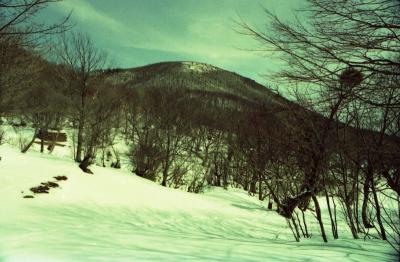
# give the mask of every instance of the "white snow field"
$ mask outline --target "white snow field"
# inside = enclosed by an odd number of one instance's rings
[[[23,154],[9,145],[1,145],[0,150],[0,247],[0,261],[34,261],[235,261],[397,261],[389,245],[379,240],[353,240],[345,225],[341,225],[340,240],[329,239],[327,245],[321,241],[315,219],[309,219],[313,237],[296,243],[284,219],[275,212],[266,210],[265,203],[261,203],[254,197],[248,196],[246,192],[236,189],[225,190],[217,188],[211,189],[206,194],[193,194],[163,187],[133,175],[127,171],[92,166],[95,175],[89,175],[82,172],[72,160],[54,155],[42,154],[33,151]],[[33,199],[27,199],[22,196],[31,194],[28,189],[43,182],[56,180],[52,177],[65,174],[69,180],[58,182],[61,187],[51,189],[48,194],[36,194]],[[329,234],[329,224],[327,220],[326,229]]]

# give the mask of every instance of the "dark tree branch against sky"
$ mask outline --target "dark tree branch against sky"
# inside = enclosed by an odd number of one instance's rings
[[[37,18],[49,22],[67,14],[72,10],[71,20],[75,25],[75,29],[88,33],[100,48],[105,49],[114,59],[116,67],[134,67],[161,61],[176,61],[185,60],[209,63],[264,82],[260,75],[277,67],[278,62],[272,58],[266,58],[255,52],[248,52],[249,49],[256,49],[255,42],[251,39],[239,34],[235,31],[235,20],[242,19],[258,27],[262,27],[265,19],[261,5],[284,18],[292,18],[292,10],[300,7],[304,0],[205,0],[201,1],[193,0],[120,0],[113,1],[103,0],[66,0],[51,6]]]

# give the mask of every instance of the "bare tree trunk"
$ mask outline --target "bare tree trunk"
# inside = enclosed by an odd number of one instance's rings
[[[170,166],[171,150],[171,140],[169,132],[167,135],[167,145],[166,143],[167,149],[164,161],[163,172],[162,182],[161,185],[165,187],[167,186],[168,173],[169,171]]]
[[[75,161],[77,162],[81,162],[82,158],[81,156],[82,152],[83,142],[83,121],[84,120],[80,119],[78,124],[78,128],[77,143],[76,154]]]
[[[103,146],[102,151],[102,158],[101,156],[102,166],[105,167],[106,167],[105,162],[105,149]]]
[[[358,239],[358,236],[354,221],[353,216],[353,212],[351,207],[347,200],[346,200],[344,204],[345,206],[345,211],[348,218],[348,224],[349,226],[354,239]]]
[[[51,153],[52,153],[54,149],[58,139],[58,137],[60,133],[60,132],[58,129],[56,136],[51,143],[48,149],[50,154]]]
[[[313,194],[312,198],[315,206],[317,219],[319,223],[321,231],[322,239],[323,237],[324,242],[328,242],[323,223],[322,219],[321,212],[318,200],[316,196],[314,195]]]
[[[330,218],[331,224],[332,233],[334,238],[334,239],[338,239],[338,233],[337,226],[333,218],[329,197],[327,190],[325,188],[325,194],[328,210]]]
[[[249,191],[250,195],[254,196],[254,195],[256,192],[256,181],[254,177],[254,176],[253,174],[250,184]]]
[[[346,170],[342,170],[343,184],[343,194],[341,198],[342,203],[345,213],[346,218],[347,216],[347,223],[350,228],[351,231],[354,239],[358,239],[358,235],[354,224],[353,213],[351,205],[351,200],[349,191],[347,187],[347,181]]]
[[[308,229],[305,216],[305,212],[302,210],[301,209],[302,214],[302,218],[305,232],[306,236],[306,237],[310,237],[310,234],[308,233]]]
[[[167,186],[168,170],[169,168],[168,167],[164,167],[163,172],[162,182],[161,185],[165,187]]]
[[[43,153],[44,151],[44,141],[42,138],[40,141],[40,152]]]
[[[302,224],[301,226],[301,221],[299,217],[297,212],[295,210],[294,214],[295,213],[297,219],[298,225],[298,226],[300,229],[304,238],[308,237],[307,236],[304,230],[303,229]],[[293,217],[292,218],[293,220]]]
[[[296,222],[293,216],[292,215],[292,219],[291,219],[295,230],[294,232],[296,235],[298,240],[299,238],[300,240],[300,233]]]
[[[90,165],[92,158],[91,154],[87,154],[81,162],[79,166],[82,170],[83,171],[86,173],[93,174],[93,172],[87,167]]]
[[[269,198],[268,207],[269,210],[272,210],[273,204],[273,200],[271,198],[271,194],[269,194]]]
[[[258,170],[258,197],[261,202],[263,199],[263,195],[262,180],[262,175],[260,170]]]
[[[111,143],[111,147],[113,151],[116,158],[116,160],[115,164],[112,165],[113,168],[120,169],[121,167],[120,159],[119,156],[118,152],[114,149],[113,145]]]
[[[300,240],[298,236],[293,228],[293,227],[289,218],[286,218],[287,223],[292,232],[294,237],[297,243],[298,242],[300,241]]]
[[[366,177],[364,182],[363,191],[363,195],[362,214],[362,218],[363,224],[365,228],[373,228],[373,226],[370,222],[368,218],[367,210],[368,206],[369,196],[369,189],[371,181],[372,171],[371,167],[368,167],[367,174],[366,172]]]
[[[374,186],[374,181],[372,181],[371,186],[374,202],[376,211],[377,221],[380,229],[380,233],[382,240],[387,240],[386,233],[385,229],[382,222],[380,206],[376,191],[375,184]]]
[[[360,233],[361,231],[360,223],[359,218],[359,191],[360,193],[359,184],[359,172],[357,171],[356,175],[356,179],[355,184],[356,182],[355,191],[355,201],[354,205],[355,205],[353,210],[354,214],[355,223],[357,228],[357,232]]]
[[[229,163],[231,162],[233,155],[233,151],[229,147],[227,157],[224,162],[223,169],[223,185],[224,189],[227,189],[228,185],[229,169]]]
[[[247,171],[246,173],[244,185],[244,189],[245,191],[249,191],[249,176]]]
[[[38,134],[38,129],[36,129],[33,136],[31,140],[21,151],[22,153],[26,153],[32,145],[34,142]]]

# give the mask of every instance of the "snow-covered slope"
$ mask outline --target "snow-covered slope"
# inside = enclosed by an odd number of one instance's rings
[[[216,71],[219,69],[211,65],[203,63],[188,61],[190,62],[181,62],[182,68],[182,70],[187,71],[197,72],[200,73]]]
[[[373,240],[353,240],[342,231],[341,240],[330,240],[326,245],[320,240],[316,224],[311,224],[313,238],[297,243],[293,241],[291,231],[286,227],[286,222],[273,211],[267,211],[262,203],[240,190],[210,189],[208,193],[196,195],[177,190],[165,188],[151,182],[132,175],[128,172],[93,166],[94,175],[83,174],[71,160],[34,152],[23,154],[4,144],[0,149],[0,233],[0,261],[181,261],[386,261],[397,260],[391,254],[391,249],[385,242]],[[68,180],[57,182],[61,187],[50,189],[49,194],[38,194],[32,199],[22,197],[31,194],[28,189],[48,181],[56,181],[53,177],[59,175],[67,176]]]

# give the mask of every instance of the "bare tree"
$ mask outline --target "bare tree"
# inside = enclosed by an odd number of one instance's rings
[[[42,135],[41,144],[41,152],[44,152],[44,144],[43,135],[50,129],[54,129],[59,130],[63,127],[65,119],[70,108],[70,103],[67,98],[64,88],[62,86],[62,81],[58,77],[56,73],[56,65],[41,60],[41,69],[38,73],[38,75],[31,84],[29,88],[25,91],[19,106],[18,114],[22,115],[26,122],[31,123],[35,130],[34,135],[31,141],[22,151],[24,153],[27,151],[34,141],[36,137],[40,134]]]
[[[37,47],[45,42],[44,40],[45,36],[63,32],[71,27],[68,23],[70,14],[63,18],[59,22],[52,24],[40,23],[34,22],[34,17],[46,8],[48,5],[60,1],[58,0],[1,0],[0,3],[0,114],[9,113],[17,110],[21,110],[23,106],[21,102],[25,92],[33,82],[41,68]]]
[[[114,143],[115,136],[114,133],[119,127],[120,96],[119,96],[117,88],[102,85],[97,82],[91,84],[95,90],[95,93],[90,100],[87,101],[85,115],[85,120],[82,132],[82,148],[84,155],[83,159],[79,166],[85,173],[92,173],[88,166],[93,163],[96,157],[97,150],[101,147],[110,146]]]
[[[380,205],[377,195],[377,183],[381,176],[385,178],[389,187],[397,191],[398,164],[395,160],[395,149],[398,144],[398,134],[395,127],[400,118],[398,114],[400,93],[398,84],[399,66],[398,54],[400,50],[400,2],[396,0],[373,0],[369,1],[351,0],[308,0],[306,5],[296,13],[292,21],[287,22],[265,9],[266,15],[269,22],[268,31],[261,31],[244,22],[239,22],[240,32],[252,37],[260,43],[260,51],[278,53],[287,66],[274,75],[280,80],[296,88],[295,96],[299,102],[309,110],[294,111],[294,118],[306,119],[306,125],[296,121],[304,137],[298,140],[299,147],[295,156],[300,160],[298,167],[305,173],[299,192],[281,201],[279,209],[280,214],[288,218],[292,217],[295,208],[307,203],[312,199],[316,208],[318,220],[323,233],[316,195],[329,188],[334,190],[337,185],[344,199],[348,219],[357,218],[356,222],[352,227],[353,236],[357,238],[358,218],[359,174],[363,175],[363,195],[362,216],[365,228],[373,226],[367,217],[367,209],[371,193],[378,231],[382,239],[386,239]],[[326,175],[332,171],[336,176],[341,173],[343,178],[330,182]],[[366,120],[364,115],[359,114],[366,109],[373,113]],[[356,210],[352,212],[350,196],[355,198]],[[348,174],[348,169],[355,173],[351,178]],[[324,114],[324,119],[313,112]],[[359,125],[365,121],[371,124]],[[330,196],[325,191],[328,201]],[[351,121],[341,122],[346,119]]]
[[[96,48],[93,42],[88,35],[81,33],[71,33],[69,34],[64,34],[61,36],[57,45],[56,54],[59,62],[63,64],[63,71],[61,72],[65,79],[65,84],[70,96],[74,103],[72,117],[77,126],[77,146],[76,150],[75,161],[79,162],[82,160],[83,140],[85,126],[88,115],[88,105],[95,92],[95,87],[90,85],[89,82],[94,75],[107,64],[107,55]]]
[[[23,101],[24,96],[29,89],[36,81],[43,66],[41,59],[38,54],[31,49],[25,49],[21,47],[21,38],[13,38],[6,41],[0,40],[0,114],[11,113],[24,108]]]
[[[50,4],[62,1],[63,0],[0,0],[0,40],[7,38],[18,36],[26,36],[33,37],[28,40],[36,39],[46,34],[51,34],[63,32],[70,28],[68,22],[70,14],[65,17],[60,21],[54,24],[35,23],[33,18]]]

